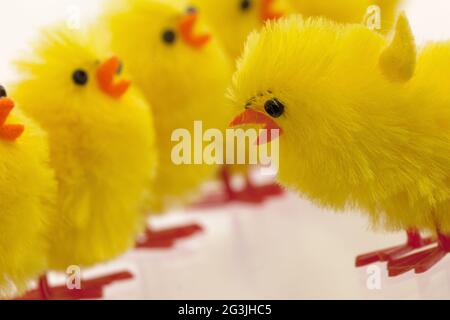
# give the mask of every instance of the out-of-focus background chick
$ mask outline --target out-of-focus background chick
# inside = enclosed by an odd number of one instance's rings
[[[198,197],[198,189],[205,181],[214,180],[220,167],[206,164],[178,165],[172,161],[172,149],[174,144],[171,140],[173,132],[178,129],[189,129],[192,135],[194,128],[194,121],[202,121],[203,131],[212,128],[222,130],[226,128],[231,114],[225,95],[232,73],[231,65],[226,59],[216,39],[207,32],[198,16],[194,13],[189,12],[189,7],[184,1],[136,0],[110,0],[111,6],[105,6],[105,24],[111,31],[111,41],[113,50],[123,59],[125,67],[130,71],[135,85],[139,87],[152,106],[151,111],[155,118],[156,140],[159,153],[157,173],[151,187],[151,192],[154,198],[150,206],[152,212],[161,213],[177,205],[183,205]],[[148,27],[142,28],[148,22]]]

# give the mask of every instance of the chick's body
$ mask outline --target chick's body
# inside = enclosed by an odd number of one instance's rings
[[[448,213],[450,202],[450,133],[448,125],[450,118],[450,97],[444,87],[448,80],[437,75],[440,69],[434,63],[446,69],[444,53],[438,61],[432,51],[448,51],[448,47],[425,49],[421,56],[416,74],[410,82],[404,83],[388,79],[380,67],[380,57],[388,45],[384,38],[364,27],[353,25],[341,26],[322,20],[301,21],[297,16],[275,24],[270,24],[259,34],[254,34],[249,41],[238,71],[235,76],[232,94],[237,106],[244,106],[249,101],[253,101],[249,108],[265,115],[284,131],[280,139],[280,166],[279,179],[285,185],[305,194],[320,205],[340,210],[350,207],[364,210],[375,224],[380,224],[389,229],[407,229],[412,227],[435,231],[450,232],[450,217]],[[273,98],[283,104],[285,112],[275,118],[267,115],[264,104]],[[261,93],[263,97],[250,100]]]
[[[152,124],[147,105],[136,91],[126,91],[127,85],[123,82],[114,83],[114,76],[119,62],[113,58],[102,64],[101,62],[109,53],[107,49],[99,46],[94,37],[67,31],[54,30],[49,32],[37,47],[34,58],[19,62],[23,79],[17,86],[15,92],[18,100],[25,105],[25,111],[48,132],[50,143],[51,164],[55,171],[58,184],[58,198],[56,204],[57,217],[51,224],[51,244],[49,251],[50,268],[64,270],[70,265],[89,266],[115,257],[133,246],[136,235],[144,226],[139,206],[155,164],[155,153]],[[40,98],[35,100],[34,94],[38,94]]]
[[[109,9],[106,19],[112,34],[113,49],[124,59],[135,82],[151,103],[155,124],[159,159],[157,172],[152,189],[153,200],[152,210],[161,211],[174,204],[180,204],[195,195],[195,190],[205,181],[214,178],[218,166],[202,164],[176,165],[172,158],[172,149],[176,143],[171,141],[172,134],[178,129],[187,129],[193,135],[194,121],[202,121],[203,132],[211,128],[225,130],[232,111],[226,104],[225,94],[231,78],[231,66],[217,42],[205,35],[205,27],[194,13],[186,11],[188,6],[181,2],[148,0],[133,0],[129,1],[116,1],[116,7]],[[191,158],[194,163],[194,149]]]
[[[48,144],[46,134],[32,121],[26,117],[18,110],[14,110],[11,116],[7,118],[7,123],[24,125],[26,131],[15,141],[10,141],[0,138],[0,277],[0,297],[7,297],[20,293],[26,288],[27,282],[38,276],[46,267],[46,257],[48,230],[48,223],[52,217],[51,205],[54,199],[56,188],[53,173],[49,165]],[[0,110],[4,111],[3,106],[5,102],[2,97],[0,101]]]

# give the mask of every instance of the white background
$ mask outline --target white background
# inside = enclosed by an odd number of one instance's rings
[[[425,275],[408,274],[394,279],[387,278],[384,265],[379,264],[382,276],[381,290],[369,290],[366,285],[367,269],[354,269],[354,257],[360,253],[398,244],[404,241],[403,235],[376,234],[368,230],[366,220],[353,213],[337,214],[320,210],[294,195],[289,195],[283,199],[274,200],[262,207],[241,206],[237,205],[210,211],[174,213],[154,221],[157,226],[167,226],[184,221],[196,221],[204,224],[207,230],[204,234],[181,243],[172,251],[130,252],[119,260],[95,269],[93,273],[101,273],[106,270],[128,268],[135,272],[137,279],[108,287],[106,298],[169,299],[204,299],[231,298],[235,299],[320,298],[330,299],[337,298],[377,299],[386,298],[450,298],[450,258],[446,259]],[[99,9],[100,0],[1,0],[0,37],[0,82],[13,78],[10,62],[42,25],[67,18],[70,6],[74,5],[80,8],[82,24]],[[446,0],[410,0],[406,8],[419,44],[431,40],[450,39],[450,2]]]

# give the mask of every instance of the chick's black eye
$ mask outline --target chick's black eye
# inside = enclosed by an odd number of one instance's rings
[[[0,98],[2,98],[7,97],[7,93],[5,88],[4,87],[0,85]]]
[[[165,43],[169,44],[173,44],[176,40],[176,33],[172,30],[165,30],[162,35],[162,38]]]
[[[87,84],[89,79],[89,77],[86,71],[79,69],[73,72],[72,78],[75,84],[82,86]]]
[[[197,11],[197,7],[193,6],[188,6],[187,10],[186,11],[187,13],[192,14],[197,13],[198,9]]]
[[[265,104],[265,109],[266,111],[271,117],[276,118],[281,117],[279,116],[283,115],[285,108],[284,106],[279,100],[275,99],[270,99],[272,100],[268,100]]]
[[[240,8],[242,11],[246,11],[251,8],[252,2],[251,4],[251,0],[241,0],[240,4]]]

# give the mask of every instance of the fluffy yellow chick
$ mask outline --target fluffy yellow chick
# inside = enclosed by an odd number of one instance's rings
[[[309,17],[324,17],[340,23],[352,23],[375,22],[379,19],[379,31],[384,34],[391,31],[396,20],[398,9],[403,0],[316,0],[290,0],[293,7],[306,18]],[[366,21],[373,18],[373,21]],[[376,17],[377,13],[381,16]]]
[[[50,226],[49,269],[63,271],[72,265],[86,267],[115,258],[133,246],[136,236],[144,227],[144,218],[140,209],[146,187],[154,169],[156,161],[152,119],[145,101],[136,90],[128,90],[131,82],[120,79],[122,67],[118,58],[112,57],[108,47],[104,46],[95,32],[70,31],[63,25],[45,32],[36,44],[32,57],[17,62],[22,77],[15,87],[15,96],[27,114],[38,122],[48,133],[50,144],[50,162],[55,171],[58,184],[58,198],[56,204],[57,217]]]
[[[27,288],[27,283],[37,277],[46,267],[47,224],[51,218],[51,209],[55,194],[55,183],[53,173],[49,165],[49,159],[47,138],[44,132],[33,122],[16,109],[13,111],[15,104],[6,94],[5,88],[0,85],[0,213],[0,298],[7,298],[20,293]]]
[[[229,0],[225,1],[209,0],[193,0],[192,2],[199,10],[213,30],[214,35],[218,36],[229,56],[234,60],[241,54],[245,41],[249,33],[262,27],[265,21],[279,18],[283,15],[292,12],[291,7],[287,0]]]
[[[267,128],[280,130],[280,161],[279,180],[286,186],[304,194],[319,205],[337,210],[353,208],[366,212],[373,224],[390,230],[411,229],[408,245],[359,257],[359,265],[375,260],[389,259],[389,273],[393,276],[414,269],[418,274],[429,269],[450,250],[450,222],[448,211],[450,204],[450,97],[445,87],[449,83],[447,77],[449,46],[431,46],[421,53],[415,76],[416,50],[413,36],[406,18],[401,15],[393,41],[389,43],[377,33],[359,25],[338,25],[322,19],[309,19],[305,21],[295,16],[276,23],[270,23],[259,34],[254,33],[250,38],[234,79],[231,94],[234,104],[247,109],[233,120],[232,125],[258,123]],[[432,231],[438,235],[439,246],[415,255],[400,257],[425,244],[414,230]]]
[[[195,191],[206,181],[215,177],[219,166],[201,164],[176,165],[172,159],[172,150],[175,144],[170,138],[176,129],[187,129],[193,134],[194,121],[202,121],[203,132],[211,128],[224,130],[233,111],[226,104],[225,93],[230,81],[232,73],[231,66],[218,43],[212,39],[196,13],[191,11],[187,5],[179,1],[139,0],[120,0],[113,3],[105,18],[112,34],[112,47],[124,60],[133,77],[133,81],[137,84],[151,103],[155,121],[159,160],[156,178],[153,183],[152,193],[155,197],[151,207],[155,211],[162,211],[175,204],[181,204],[195,196]]]

